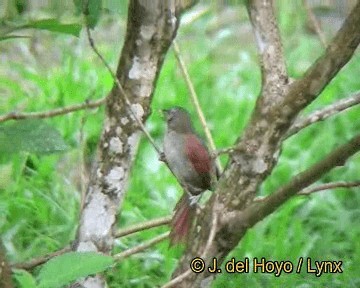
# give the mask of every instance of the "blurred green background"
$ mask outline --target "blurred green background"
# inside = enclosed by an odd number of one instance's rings
[[[94,158],[104,115],[103,108],[82,111],[44,120],[47,124],[58,131],[67,150],[60,153],[48,153],[41,151],[9,153],[4,149],[6,138],[0,138],[0,193],[0,235],[10,262],[22,262],[64,247],[74,239],[78,221],[82,186],[80,163],[90,166]],[[276,277],[272,274],[219,274],[211,287],[360,287],[360,188],[323,191],[306,197],[296,197],[249,231],[229,257],[242,260],[246,257],[264,257],[268,260],[289,260],[297,263],[299,257],[310,257],[314,260],[343,260],[343,274],[323,274],[320,278],[306,272],[286,274]],[[242,132],[251,114],[261,83],[256,47],[243,1],[202,1],[183,17],[177,39],[218,149],[231,146]],[[11,34],[29,37],[0,41],[0,115],[15,111],[42,111],[101,98],[112,88],[112,78],[89,47],[83,29],[79,37],[37,29],[27,29]],[[259,195],[269,194],[290,180],[292,176],[302,171],[360,131],[360,107],[355,107],[323,122],[315,124],[285,141],[279,163],[273,172],[260,188]],[[182,191],[174,178],[158,158],[152,147],[144,137],[140,144],[119,219],[119,228],[159,217],[169,215]],[[299,78],[324,50],[308,19],[302,1],[283,1],[276,1],[276,12],[280,27],[289,74],[293,78]],[[122,261],[105,273],[110,287],[157,287],[168,280],[182,252],[182,247],[168,249],[169,242],[165,241],[152,248]],[[191,104],[186,86],[171,49],[167,56],[158,81],[152,104],[152,113],[146,125],[149,131],[158,143],[162,142],[164,128],[159,109],[179,105],[191,110],[198,133],[203,135]],[[39,19],[55,18],[65,23],[82,23],[72,1],[39,1],[9,1],[0,4],[1,30],[2,35],[11,27]],[[98,48],[112,67],[116,68],[124,37],[128,1],[103,1],[102,14],[93,32],[93,36]],[[360,55],[357,53],[316,100],[304,111],[304,115],[360,90]],[[329,42],[354,1],[347,1],[340,6],[337,1],[327,1],[321,5],[316,1],[310,1]],[[359,179],[360,155],[356,154],[343,167],[339,167],[324,176],[319,183],[343,180],[350,181]],[[120,252],[166,231],[168,227],[160,227],[116,240],[114,252]],[[11,126],[13,121],[0,123],[0,134]],[[221,161],[226,164],[227,157],[222,156]]]

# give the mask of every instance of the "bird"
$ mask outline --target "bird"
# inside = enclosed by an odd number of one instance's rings
[[[201,195],[205,190],[211,190],[213,175],[216,175],[216,168],[213,160],[206,146],[193,128],[189,112],[181,107],[177,106],[172,108],[162,110],[166,120],[167,128],[164,136],[163,147],[163,159],[167,164],[185,191],[175,207],[173,217],[171,223],[170,242],[170,246],[180,243],[185,243],[193,222],[196,213],[195,196]]]

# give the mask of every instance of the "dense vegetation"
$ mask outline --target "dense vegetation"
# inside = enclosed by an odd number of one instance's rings
[[[0,123],[0,199],[0,234],[10,263],[23,262],[61,248],[72,242],[76,231],[81,199],[81,166],[89,167],[95,157],[104,111],[100,108],[42,120],[59,132],[66,150],[56,153],[47,153],[46,148],[41,146],[38,150],[23,148],[32,145],[31,139],[18,139],[26,144],[12,143],[17,149],[11,150],[2,133],[14,125],[14,121]],[[343,274],[323,274],[320,278],[306,272],[286,274],[276,277],[272,274],[223,274],[216,279],[214,287],[283,287],[360,287],[360,281],[360,193],[359,188],[331,190],[295,198],[248,232],[246,236],[230,256],[242,261],[246,257],[264,257],[270,260],[289,260],[297,263],[299,257],[310,257],[315,260],[343,260]],[[178,40],[218,149],[230,146],[247,123],[260,88],[261,81],[256,50],[245,9],[241,4],[227,7],[212,7],[200,17],[189,24],[184,23],[178,34]],[[15,111],[43,111],[100,98],[106,95],[112,86],[112,78],[90,49],[83,32],[79,38],[68,35],[39,30],[25,31],[30,38],[0,41],[1,64],[0,71],[0,115]],[[181,192],[180,187],[164,165],[159,160],[145,137],[140,144],[129,185],[129,189],[119,220],[119,228],[170,214]],[[279,165],[268,180],[262,186],[258,195],[268,194],[352,136],[360,129],[360,107],[355,107],[332,118],[314,125],[285,141]],[[106,272],[111,287],[153,287],[165,283],[169,278],[182,251],[181,247],[169,249],[165,241],[150,249],[120,262]],[[290,77],[300,77],[305,70],[324,50],[317,36],[309,31],[306,13],[299,1],[279,1],[278,14]],[[156,142],[161,143],[164,128],[159,109],[176,105],[186,106],[195,117],[184,81],[178,69],[172,50],[167,56],[156,89],[152,105],[153,112],[146,125]],[[121,9],[120,15],[114,12],[103,15],[94,32],[94,39],[108,62],[115,68],[124,35],[126,13]],[[360,57],[359,52],[303,114],[313,111],[360,90],[359,73]],[[360,157],[357,153],[345,166],[337,168],[323,178],[322,182],[358,180]],[[167,227],[161,227],[116,240],[114,252],[122,251],[166,231]],[[51,11],[34,11],[37,18],[52,15]],[[21,127],[41,124],[24,119]],[[28,21],[30,15],[19,15],[14,21]],[[67,11],[62,17],[78,18]],[[328,37],[335,31],[328,27]],[[202,134],[198,120],[196,129]],[[221,160],[226,163],[225,155]]]

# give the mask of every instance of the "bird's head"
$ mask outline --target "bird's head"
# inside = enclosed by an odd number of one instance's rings
[[[163,113],[165,117],[167,124],[168,130],[172,130],[179,133],[188,133],[193,132],[190,116],[188,112],[184,108],[180,107],[177,107],[179,106],[168,109],[166,109],[162,110]]]

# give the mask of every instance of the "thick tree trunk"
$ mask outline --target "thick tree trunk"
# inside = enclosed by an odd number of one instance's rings
[[[104,125],[98,151],[98,160],[95,168],[91,176],[91,181],[88,187],[74,248],[77,251],[96,251],[107,253],[111,251],[113,244],[113,229],[116,222],[116,216],[120,207],[126,191],[126,184],[137,147],[141,131],[130,110],[131,109],[140,121],[145,122],[150,112],[150,105],[156,81],[160,71],[165,55],[175,36],[179,23],[180,12],[193,2],[192,1],[132,0],[129,4],[126,36],[116,75],[132,106],[127,105],[124,96],[115,85],[108,97]],[[100,277],[90,277],[81,282],[82,287],[105,287],[105,281]]]

